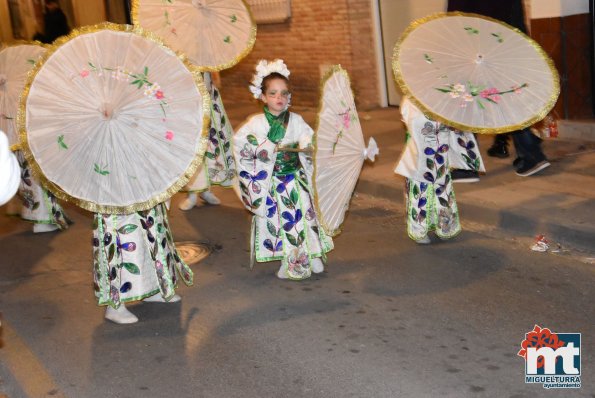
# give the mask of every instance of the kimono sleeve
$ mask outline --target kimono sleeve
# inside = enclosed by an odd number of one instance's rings
[[[299,130],[298,137],[299,148],[304,149],[312,145],[313,138],[315,133],[311,127],[300,117],[297,118],[296,127]],[[312,152],[300,152],[299,156],[302,167],[306,173],[310,187],[312,187],[313,165],[312,156]]]
[[[275,163],[276,155],[276,144],[270,141],[266,138],[266,134],[258,134],[255,128],[255,124],[249,122],[240,128],[233,138],[233,149],[242,201],[247,209],[258,216],[266,217],[266,202],[272,182],[272,175]]]
[[[2,205],[12,198],[12,197],[16,192],[19,186],[21,171],[17,160],[14,154],[10,150],[8,140],[4,133],[0,130],[0,205]]]

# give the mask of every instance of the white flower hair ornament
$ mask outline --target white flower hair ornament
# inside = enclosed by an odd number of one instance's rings
[[[259,99],[262,94],[262,88],[261,88],[263,80],[265,77],[275,72],[280,74],[287,78],[290,76],[290,72],[282,59],[277,59],[271,62],[267,62],[266,60],[260,60],[256,67],[256,73],[253,78],[249,87],[255,99]]]

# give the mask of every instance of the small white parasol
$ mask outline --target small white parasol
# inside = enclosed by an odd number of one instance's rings
[[[414,21],[405,31],[395,46],[393,57],[393,72],[401,89],[417,107],[436,120],[463,131],[470,131],[478,133],[502,133],[525,128],[544,118],[555,104],[560,91],[558,75],[552,61],[538,44],[520,31],[500,21],[474,14],[456,13],[440,13]]]
[[[121,25],[103,24],[83,28],[56,42],[37,64],[29,76],[21,100],[21,110],[18,115],[19,133],[25,155],[43,184],[58,197],[71,201],[88,210],[104,213],[129,213],[150,208],[167,199],[185,185],[202,160],[206,144],[206,134],[209,123],[209,96],[199,74],[185,59],[139,28]]]
[[[323,78],[321,84],[322,94],[318,116],[318,121],[313,145],[314,149],[313,161],[314,165],[313,182],[314,187],[315,205],[319,219],[326,233],[332,236],[339,234],[354,189],[365,159],[374,160],[379,151],[374,139],[370,138],[369,144],[366,148],[358,115],[356,109],[349,77],[346,71],[338,65],[332,67]]]
[[[253,20],[249,8],[243,0],[133,0],[132,17],[134,24],[156,33],[169,45],[176,50],[184,52],[192,62],[204,71],[216,71],[226,69],[235,65],[251,51],[256,39],[256,25]]]

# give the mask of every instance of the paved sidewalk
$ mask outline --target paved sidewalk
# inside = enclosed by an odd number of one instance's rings
[[[554,249],[560,244],[563,250],[569,250],[587,258],[595,255],[595,140],[566,140],[562,138],[545,140],[543,144],[544,151],[552,165],[548,169],[529,177],[518,177],[511,166],[514,158],[514,147],[510,144],[511,158],[497,159],[487,156],[486,151],[491,144],[492,136],[479,136],[479,143],[487,171],[478,184],[456,184],[455,189],[463,226],[517,240],[526,240],[530,243],[537,234],[544,234]],[[375,137],[380,148],[380,155],[375,164],[366,163],[355,193],[372,195],[376,197],[391,200],[403,205],[403,178],[392,172],[403,148],[404,138],[404,128],[401,122],[398,108],[393,107],[359,113],[365,137]],[[226,110],[234,127],[238,127],[246,115],[259,111],[257,104],[230,104],[226,103]],[[295,107],[291,110],[300,113],[314,128],[316,121],[316,109]]]

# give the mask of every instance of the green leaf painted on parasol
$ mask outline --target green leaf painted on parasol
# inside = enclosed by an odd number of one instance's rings
[[[95,163],[94,166],[94,171],[99,174],[105,176],[109,174],[110,174],[110,172],[104,168],[106,168],[108,166],[106,165],[102,167],[99,164]]]
[[[57,140],[59,147],[59,148],[67,150],[68,148],[64,141],[64,135],[59,135],[61,136],[58,136]]]
[[[497,33],[491,33],[492,36],[496,38],[499,43],[503,43],[504,39],[502,38],[501,34]]]

